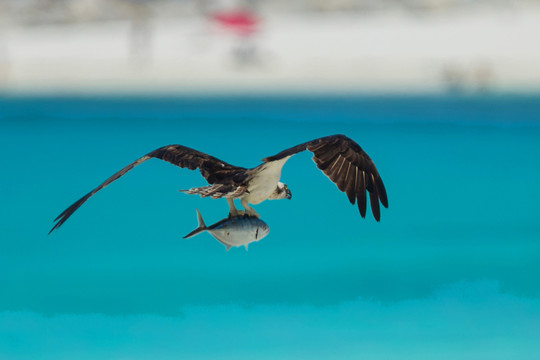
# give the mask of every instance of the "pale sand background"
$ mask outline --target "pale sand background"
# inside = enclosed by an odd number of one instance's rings
[[[22,27],[5,20],[0,27],[0,93],[146,93],[313,92],[424,93],[436,93],[448,91],[471,92],[534,92],[540,90],[540,5],[532,4],[497,9],[477,7],[431,14],[423,16],[397,11],[366,16],[347,14],[265,14],[258,33],[245,42],[239,36],[223,31],[203,17],[187,17],[176,19],[155,18],[141,24],[137,32],[128,20],[66,25],[46,25]],[[254,45],[252,56],[243,63],[234,57],[234,50]]]

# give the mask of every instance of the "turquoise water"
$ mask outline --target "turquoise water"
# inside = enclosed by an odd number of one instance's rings
[[[538,359],[540,341],[540,97],[451,97],[371,98],[367,97],[99,98],[0,98],[0,148],[3,156],[0,189],[0,359],[314,359]],[[359,217],[358,211],[313,164],[307,151],[290,159],[281,176],[293,193],[293,199],[261,203],[256,208],[271,229],[264,241],[229,251],[207,234],[185,240],[181,239],[196,226],[196,207],[209,225],[227,215],[227,203],[185,195],[176,190],[205,184],[199,174],[156,160],[144,163],[90,199],[60,229],[47,236],[55,218],[62,210],[129,162],[162,145],[178,143],[204,151],[238,166],[255,167],[260,159],[308,139],[342,132],[357,141],[375,161],[387,188],[390,207],[382,210],[381,223]]]

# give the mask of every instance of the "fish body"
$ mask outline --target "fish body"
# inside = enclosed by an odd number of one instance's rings
[[[249,243],[260,240],[268,235],[269,231],[269,226],[263,221],[255,216],[243,215],[232,217],[227,217],[212,225],[206,226],[200,213],[197,209],[198,227],[183,238],[189,238],[207,230],[216,239],[225,246],[227,251],[232,247],[245,246],[247,248]]]

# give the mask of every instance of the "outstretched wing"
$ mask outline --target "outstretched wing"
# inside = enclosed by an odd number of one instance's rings
[[[168,162],[174,165],[192,170],[199,169],[203,177],[211,184],[219,183],[222,184],[240,186],[247,176],[244,168],[234,166],[202,152],[180,145],[169,145],[157,149],[136,160],[120,170],[62,212],[54,221],[58,221],[50,231],[49,234],[54,230],[59,227],[85,202],[98,191],[116,180],[135,167],[143,162],[152,158],[157,158]]]
[[[380,218],[380,210],[379,201],[384,207],[388,207],[387,194],[382,180],[373,162],[366,152],[354,141],[343,135],[333,135],[312,140],[284,150],[277,154],[263,159],[264,163],[279,160],[303,151],[308,150],[314,154],[313,159],[319,169],[332,181],[336,184],[339,190],[346,193],[350,202],[354,205],[356,200],[361,217],[365,217],[367,202],[366,189],[369,194],[371,208],[374,217],[378,222]]]

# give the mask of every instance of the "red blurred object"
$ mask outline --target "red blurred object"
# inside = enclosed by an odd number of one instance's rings
[[[237,11],[219,12],[212,15],[212,20],[217,23],[224,28],[237,34],[246,36],[254,33],[257,29],[257,25],[259,24],[259,20],[254,13],[244,10],[235,10]]]

